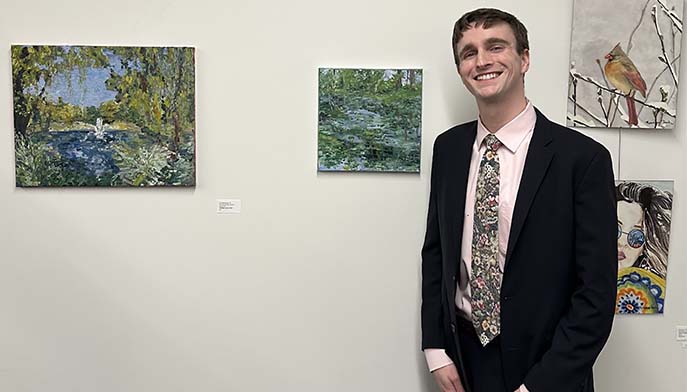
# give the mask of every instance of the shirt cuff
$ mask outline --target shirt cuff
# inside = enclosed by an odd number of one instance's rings
[[[517,392],[529,392],[529,391],[523,383],[519,388]]]
[[[424,352],[426,361],[430,372],[432,372],[440,368],[453,364],[453,361],[449,358],[444,349],[425,349]]]

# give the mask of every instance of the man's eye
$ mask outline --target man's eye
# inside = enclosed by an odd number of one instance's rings
[[[491,51],[496,52],[503,50],[504,47],[499,45],[495,46],[492,46],[490,49]]]
[[[464,53],[463,58],[466,59],[474,56],[476,52],[473,51],[469,51]]]

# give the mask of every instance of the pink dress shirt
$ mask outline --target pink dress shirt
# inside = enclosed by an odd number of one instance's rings
[[[536,121],[536,112],[529,101],[526,108],[508,123],[494,133],[503,145],[497,152],[500,164],[499,205],[499,249],[498,260],[503,273],[513,211],[526,158],[527,153]],[[460,266],[460,278],[457,284],[455,301],[459,316],[470,320],[471,314],[469,277],[471,273],[472,245],[475,196],[477,177],[480,161],[486,147],[481,143],[489,132],[478,118],[477,133],[472,150],[464,211],[464,219]],[[443,349],[426,349],[425,354],[430,372],[453,363]],[[526,391],[523,385],[520,390]]]

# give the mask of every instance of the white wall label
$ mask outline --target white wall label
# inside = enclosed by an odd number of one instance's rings
[[[237,199],[217,199],[217,214],[239,214],[241,211],[241,200]]]
[[[687,326],[676,326],[676,339],[677,341],[682,343],[682,348],[687,348]]]

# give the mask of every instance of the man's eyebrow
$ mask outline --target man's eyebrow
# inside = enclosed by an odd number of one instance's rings
[[[470,50],[474,50],[475,48],[475,46],[471,44],[468,44],[462,48],[459,53],[459,56],[462,56],[466,52]]]
[[[510,42],[504,39],[500,38],[493,37],[486,40],[486,43],[489,44],[503,44],[507,46],[510,46]]]
[[[509,41],[501,38],[496,37],[492,37],[485,40],[485,45],[490,45],[499,44],[507,46],[510,46],[511,44]],[[469,43],[471,44],[467,44],[459,51],[459,56],[461,56],[466,52],[470,50],[474,50],[475,48],[474,44]]]

